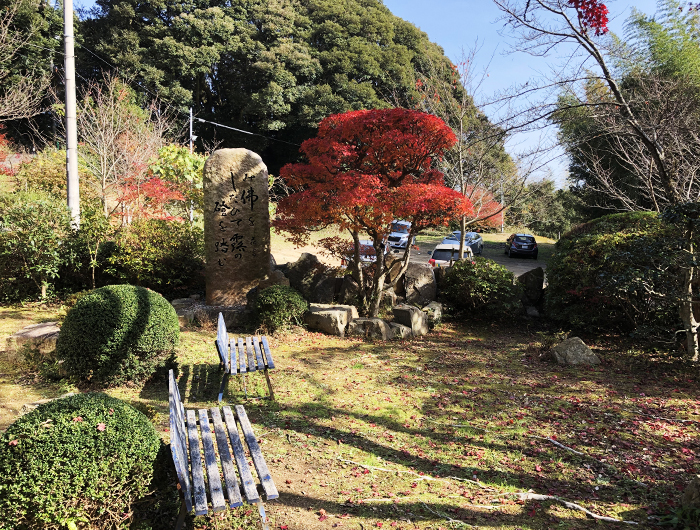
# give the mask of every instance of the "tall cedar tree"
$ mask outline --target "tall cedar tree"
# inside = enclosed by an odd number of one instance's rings
[[[361,287],[364,308],[372,317],[377,315],[388,265],[392,265],[391,278],[396,280],[407,267],[411,249],[409,244],[402,259],[395,261],[384,255],[385,237],[392,219],[403,219],[412,222],[410,240],[424,228],[448,224],[449,220],[473,213],[472,204],[466,197],[445,185],[443,174],[432,166],[456,141],[454,133],[440,118],[417,111],[402,109],[356,111],[330,116],[321,122],[317,136],[304,142],[301,148],[309,162],[284,165],[280,174],[289,185],[302,190],[280,201],[274,226],[288,233],[288,238],[299,245],[305,242],[312,230],[335,226],[350,233],[354,242],[353,275]],[[366,280],[360,259],[360,232],[366,233],[372,239],[377,258]]]

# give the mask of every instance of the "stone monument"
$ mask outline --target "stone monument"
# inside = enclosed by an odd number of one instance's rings
[[[270,273],[270,229],[268,183],[268,171],[260,156],[248,149],[219,149],[209,157],[204,166],[203,184],[204,198],[204,228],[206,264],[206,303],[210,306],[232,306],[246,303],[246,294]]]

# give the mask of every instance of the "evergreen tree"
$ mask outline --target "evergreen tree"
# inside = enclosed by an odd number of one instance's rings
[[[411,24],[396,17],[378,0],[243,0],[231,3],[214,0],[191,0],[184,2],[169,0],[100,0],[83,22],[81,30],[85,46],[80,59],[88,75],[106,66],[89,52],[93,53],[136,78],[143,88],[183,110],[192,105],[198,117],[287,142],[272,142],[265,138],[197,124],[197,135],[205,142],[223,139],[222,147],[246,147],[261,153],[273,174],[285,162],[299,158],[298,144],[313,135],[319,121],[330,115],[352,110],[398,106],[415,107],[415,72],[429,63],[449,62],[439,47],[429,42],[427,36]]]

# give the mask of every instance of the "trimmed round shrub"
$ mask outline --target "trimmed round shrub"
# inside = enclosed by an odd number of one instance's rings
[[[124,402],[100,393],[74,395],[44,404],[16,421],[0,437],[0,529],[119,528],[128,527],[130,505],[148,492],[160,448],[162,443],[150,422],[143,414]]]
[[[303,314],[308,310],[308,303],[299,292],[292,288],[287,286],[275,285],[263,289],[259,294],[255,302],[255,310],[261,325],[273,331],[290,327],[294,323],[300,325]]]
[[[547,268],[546,311],[552,318],[566,322],[576,328],[591,327],[628,331],[636,329],[641,331],[656,327],[672,327],[678,320],[678,298],[682,276],[679,266],[681,244],[674,226],[664,223],[656,212],[632,212],[605,216],[579,226],[564,234],[557,243]]]
[[[56,357],[61,360],[67,373],[84,381],[107,385],[119,385],[128,381],[139,382],[146,380],[158,369],[169,364],[179,341],[179,322],[174,308],[160,294],[145,288],[128,285],[113,285],[96,289],[81,297],[67,315],[61,329],[56,347]]]
[[[520,285],[515,283],[514,274],[505,267],[487,258],[476,257],[472,260],[461,260],[456,262],[446,274],[441,286],[441,298],[456,310],[466,312],[475,312],[491,316],[505,316],[523,308],[520,298],[522,293]]]

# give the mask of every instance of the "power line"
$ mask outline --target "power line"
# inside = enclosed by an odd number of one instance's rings
[[[245,134],[262,137],[271,141],[278,142],[300,147],[300,144],[290,142],[274,138],[261,134],[236,128],[215,122],[195,117],[194,119],[200,122],[210,124],[216,126],[221,127]],[[82,44],[79,44],[80,47],[107,65],[119,72],[119,69]],[[159,97],[146,87],[135,81],[125,81],[126,82],[133,82],[148,93],[155,98]],[[189,114],[175,108],[176,112],[182,116],[189,118]],[[169,105],[171,104],[167,104],[167,108],[174,108]]]
[[[196,120],[205,123],[212,124],[212,125],[229,129],[242,133],[251,135],[258,136],[265,138],[269,140],[283,143],[299,147],[301,145],[277,139],[260,134],[247,131],[210,121],[199,118],[193,118]]]
[[[153,92],[147,87],[137,81],[124,78],[120,73],[120,69],[101,57],[90,49],[79,43],[74,43],[79,47],[91,54],[97,59],[116,71],[120,76],[123,82],[130,84],[133,83],[153,97],[158,99],[158,95]],[[283,143],[297,147],[300,147],[300,144],[294,143],[245,130],[210,121],[195,117],[196,121],[209,124],[217,127],[221,127],[241,133],[260,137],[275,142]],[[24,43],[26,45],[45,50],[62,55],[66,53],[30,43]],[[189,119],[189,114],[188,114],[166,102],[166,109],[174,109],[176,113]],[[87,83],[90,82],[78,73],[76,74]],[[18,55],[28,58],[25,54],[18,53]]]

